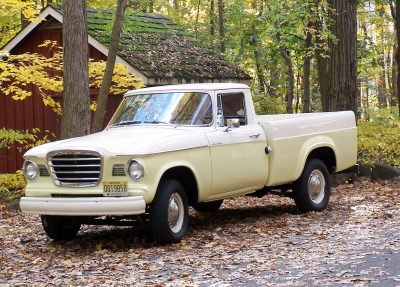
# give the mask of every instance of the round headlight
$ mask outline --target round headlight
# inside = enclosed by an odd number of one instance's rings
[[[136,159],[131,159],[127,164],[127,173],[130,177],[132,179],[136,181],[138,181],[142,179],[144,175],[144,169],[141,163]]]
[[[38,176],[38,171],[39,173],[38,167],[36,163],[30,160],[28,160],[24,162],[23,169],[25,177],[29,180],[35,180]]]

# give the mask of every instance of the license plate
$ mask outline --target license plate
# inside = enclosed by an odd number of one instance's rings
[[[128,196],[128,186],[127,181],[113,181],[109,182],[103,182],[103,196]]]

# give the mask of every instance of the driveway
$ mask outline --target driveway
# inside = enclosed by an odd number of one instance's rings
[[[0,213],[0,286],[42,285],[47,286],[61,285],[104,286],[400,286],[400,183],[388,181],[374,181],[362,177],[359,182],[343,185],[333,189],[329,208],[323,212],[300,214],[291,199],[268,195],[260,199],[245,196],[226,200],[217,213],[199,213],[191,210],[188,234],[181,243],[173,245],[161,245],[153,241],[148,226],[125,227],[84,226],[74,241],[53,242],[44,234],[38,216],[23,215],[2,205]]]

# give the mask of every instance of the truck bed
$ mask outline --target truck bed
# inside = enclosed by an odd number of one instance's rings
[[[335,157],[335,161],[333,167],[327,167],[335,172],[340,171],[353,166],[356,161],[357,151],[357,143],[356,139],[357,131],[354,113],[350,111],[343,112],[316,113],[298,114],[268,115],[257,116],[257,122],[262,127],[266,134],[267,144],[272,150],[268,157],[269,175],[266,186],[273,186],[285,183],[289,179],[294,182],[300,175],[304,167],[307,158],[311,151],[318,149],[322,152],[333,153]]]

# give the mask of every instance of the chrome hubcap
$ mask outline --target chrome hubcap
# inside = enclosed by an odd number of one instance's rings
[[[323,173],[319,170],[314,170],[310,175],[308,183],[308,188],[310,197],[312,201],[316,204],[318,204],[322,202],[325,196],[325,179]]]
[[[182,199],[178,193],[173,193],[169,201],[168,213],[168,217],[169,225],[171,229],[174,233],[178,233],[181,229],[183,224],[183,216],[184,210],[183,203]]]

